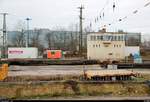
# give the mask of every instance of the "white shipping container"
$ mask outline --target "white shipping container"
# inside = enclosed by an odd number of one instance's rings
[[[16,48],[10,47],[12,48],[8,48],[8,58],[38,58],[38,49],[34,47],[26,48]]]

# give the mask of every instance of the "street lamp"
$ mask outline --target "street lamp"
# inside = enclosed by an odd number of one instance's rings
[[[26,47],[29,47],[29,20],[33,20],[29,18],[24,19],[27,21],[27,30],[26,43]]]

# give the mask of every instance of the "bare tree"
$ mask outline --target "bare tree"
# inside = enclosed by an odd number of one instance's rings
[[[18,21],[15,27],[15,34],[12,38],[11,41],[8,46],[20,47],[24,47],[25,45],[25,23],[22,21]]]
[[[17,32],[19,33],[15,35],[12,39],[12,44],[10,45],[17,47],[24,47],[25,45],[25,33],[23,29],[22,30],[21,32]]]
[[[78,28],[78,24],[70,24],[68,28],[68,30],[70,34],[70,42],[69,46],[70,50],[74,52],[74,51],[78,51],[77,47],[79,46],[79,35]]]
[[[52,49],[52,40],[53,32],[50,32],[46,34],[45,39],[46,40],[48,44],[48,48]]]
[[[41,30],[39,29],[34,29],[34,31],[32,35],[30,41],[31,39],[31,45],[30,46],[38,48],[39,55],[42,55],[43,53],[44,45],[41,44],[40,35],[41,34],[42,34]]]
[[[150,50],[150,38],[149,40],[145,40],[142,44],[142,46],[144,49],[148,49],[149,48]]]
[[[31,46],[36,47],[38,48],[40,44],[40,39],[39,38],[40,34],[40,30],[36,29],[35,29],[33,34],[31,38]]]
[[[24,22],[21,20],[19,20],[16,25],[14,29],[17,31],[21,31],[24,30],[25,32],[26,27],[25,22]]]

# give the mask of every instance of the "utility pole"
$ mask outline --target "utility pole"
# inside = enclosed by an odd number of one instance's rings
[[[83,21],[82,23],[83,19],[83,14],[82,16],[84,7],[81,5],[82,6],[77,8],[80,9],[80,17],[79,15],[80,23],[80,29],[79,42],[79,51],[82,56],[82,50],[83,44],[82,40],[83,42]]]
[[[71,30],[71,51],[74,51],[74,41],[73,32]]]
[[[6,15],[8,15],[8,13],[1,13],[2,16],[3,14],[3,43],[2,54],[2,58],[6,58],[7,56],[6,57],[7,47],[7,36],[6,23]]]
[[[66,43],[66,32],[64,30],[64,36],[63,34],[64,38],[63,36],[64,40],[64,50],[67,50]]]
[[[78,53],[79,49],[79,37],[78,28],[78,24],[76,24],[76,50]]]
[[[26,47],[29,47],[29,21],[32,19],[29,18],[24,19],[27,21],[27,30],[26,43]]]

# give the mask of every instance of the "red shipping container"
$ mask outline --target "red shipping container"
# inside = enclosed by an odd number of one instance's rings
[[[50,59],[60,59],[62,57],[62,53],[61,50],[47,50],[47,58]]]

